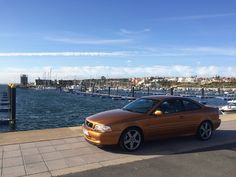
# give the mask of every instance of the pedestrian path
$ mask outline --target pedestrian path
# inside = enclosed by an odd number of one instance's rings
[[[200,141],[193,137],[183,137],[146,143],[140,150],[132,153],[127,153],[121,150],[117,147],[109,147],[102,149],[90,144],[79,135],[73,137],[61,138],[56,138],[55,132],[50,135],[52,139],[27,142],[23,142],[6,145],[0,145],[0,177],[11,177],[22,176],[41,177],[58,176],[82,171],[99,168],[107,166],[120,164],[163,156],[179,153],[186,153],[195,150],[229,143],[236,142],[236,121],[223,121],[219,130],[217,130],[209,141]],[[4,135],[5,133],[0,134],[0,140]],[[38,134],[34,137],[40,136]]]

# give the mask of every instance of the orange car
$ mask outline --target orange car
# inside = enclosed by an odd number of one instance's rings
[[[119,144],[124,150],[133,151],[140,147],[144,140],[153,140],[151,139],[183,135],[197,135],[202,140],[208,140],[211,136],[213,130],[217,129],[220,125],[221,121],[219,118],[219,112],[218,108],[207,107],[193,100],[181,97],[165,96],[147,96],[136,100],[130,103],[121,109],[117,109],[103,112],[87,117],[83,126],[83,133],[85,138],[90,142],[97,145],[106,145]]]

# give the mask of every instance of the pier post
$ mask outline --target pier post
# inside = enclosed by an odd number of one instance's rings
[[[170,92],[171,95],[174,95],[174,89],[175,88],[171,87]]]
[[[8,97],[9,105],[11,105],[11,84],[8,84]]]
[[[132,87],[132,97],[134,97],[134,87]]]
[[[148,96],[150,91],[149,88],[149,87],[147,88],[148,90]]]
[[[218,88],[218,93],[219,97],[221,94],[221,90],[222,89]]]
[[[108,95],[110,95],[111,87],[109,85],[108,90]]]
[[[94,92],[94,90],[95,84],[93,84],[92,91],[93,94]]]
[[[203,87],[201,90],[201,95],[203,99],[205,96],[205,92]]]
[[[15,125],[16,123],[16,86],[13,84],[11,84],[10,89],[10,124]]]
[[[118,96],[119,92],[118,94],[119,90],[117,85],[116,93]]]

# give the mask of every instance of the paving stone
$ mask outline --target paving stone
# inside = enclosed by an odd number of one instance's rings
[[[77,157],[73,157],[67,158],[65,159],[66,163],[69,167],[77,166],[81,165],[85,165],[86,163],[83,159],[78,156]]]
[[[23,165],[23,162],[22,157],[14,157],[12,158],[7,158],[3,160],[3,168],[8,167],[19,166]]]
[[[40,152],[41,153],[53,152],[57,150],[52,146],[47,146],[45,147],[39,147],[38,149]]]
[[[20,144],[21,149],[35,148],[35,146],[36,148],[35,143],[23,143],[25,144]]]
[[[5,152],[4,150],[3,154],[3,158],[8,158],[21,156],[21,151],[20,150],[17,150],[13,151],[7,151]]]
[[[17,145],[8,145],[3,147],[4,151],[13,151],[21,149],[20,148],[19,144],[15,144]]]
[[[52,140],[49,142],[53,145],[60,145],[65,144],[65,143],[64,139],[61,139],[57,140]]]
[[[59,151],[62,155],[62,156],[66,158],[66,157],[70,157],[83,155],[95,153],[94,152],[92,149],[88,148],[81,148],[79,149],[74,149]]]
[[[89,147],[89,144],[85,142],[81,142],[77,143],[74,143],[70,144],[70,147],[73,149],[81,148],[85,147]]]
[[[64,144],[60,145],[57,145],[55,146],[56,150],[60,151],[61,150],[65,150],[72,149],[72,148],[71,144]]]
[[[52,160],[61,159],[64,157],[58,152],[52,152],[48,153],[44,153],[40,154],[42,155],[44,160],[47,161]]]
[[[2,171],[2,177],[15,177],[22,176],[26,174],[25,171],[24,166],[14,166],[16,167],[11,167],[3,168]]]
[[[89,154],[80,156],[86,163],[90,164],[91,163],[100,162],[108,159],[102,155],[97,153],[92,153],[94,154]]]
[[[39,154],[39,152],[37,148],[30,148],[26,149],[23,149],[21,150],[23,155],[25,155],[23,156],[27,155]]]
[[[36,154],[32,155],[29,155],[23,156],[24,162],[26,164],[30,164],[38,162],[43,162],[43,159],[40,154]]]
[[[59,151],[60,153],[64,158],[69,157],[73,157],[79,155],[79,151],[75,149],[71,149],[67,150]]]
[[[59,160],[46,161],[46,164],[49,170],[53,170],[67,168],[68,166],[65,161],[64,159],[57,159]]]
[[[48,171],[48,170],[44,162],[38,162],[40,163],[28,164],[25,165],[27,174],[28,175],[37,173],[44,172]]]
[[[80,141],[76,138],[67,138],[63,140],[67,143],[76,143]]]
[[[42,147],[47,146],[51,146],[51,145],[50,141],[40,141],[42,142],[37,142],[35,143],[36,147]]]
[[[85,137],[77,137],[77,140],[80,142],[85,142],[87,141],[83,138]]]
[[[51,174],[48,172],[41,172],[43,173],[39,173],[25,176],[23,177],[51,177]]]

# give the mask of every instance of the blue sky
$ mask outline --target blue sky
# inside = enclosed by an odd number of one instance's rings
[[[16,0],[0,0],[0,83],[19,82],[19,74],[24,73],[29,74],[31,82],[38,77],[45,77],[51,68],[53,78],[61,79],[80,78],[96,78],[102,75],[109,77],[170,76],[189,76],[193,75],[208,76],[220,75],[225,76],[236,76],[236,4],[235,0],[200,0],[196,1],[184,0],[175,1],[171,0],[98,0]]]

